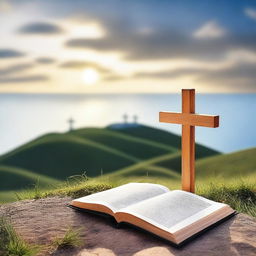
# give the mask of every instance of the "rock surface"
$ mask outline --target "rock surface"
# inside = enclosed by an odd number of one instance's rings
[[[65,206],[72,199],[68,198],[48,198],[37,200],[27,200],[4,205],[0,206],[0,214],[9,218],[20,235],[25,239],[33,243],[45,245],[44,250],[40,255],[83,256],[115,256],[119,255],[126,256],[130,255],[137,256],[172,256],[170,255],[181,256],[185,255],[196,256],[204,255],[211,256],[215,255],[230,256],[235,255],[252,256],[256,256],[256,219],[244,214],[238,214],[225,222],[199,236],[187,244],[180,248],[176,248],[166,242],[147,233],[128,227],[117,229],[111,220],[100,216],[96,216],[92,214],[79,212]],[[84,243],[81,248],[74,250],[54,250],[54,248],[49,246],[55,238],[63,236],[69,227],[77,228],[81,228],[81,235]]]

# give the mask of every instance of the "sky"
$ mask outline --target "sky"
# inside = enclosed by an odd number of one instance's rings
[[[194,88],[203,93],[256,93],[256,0],[199,0],[131,0],[127,1],[115,0],[0,0],[0,93],[164,93],[179,92],[181,88]]]

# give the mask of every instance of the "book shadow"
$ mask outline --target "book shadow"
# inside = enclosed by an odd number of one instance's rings
[[[117,223],[113,217],[109,215],[87,210],[78,210],[76,208],[73,221],[75,225],[79,226],[83,223],[86,230],[85,238],[86,244],[85,248],[92,251],[98,248],[104,248],[110,251],[115,255],[159,255],[198,255],[202,253],[209,255],[210,251],[214,253],[210,255],[235,255],[236,248],[233,247],[231,236],[231,229],[237,217],[237,215],[230,216],[195,235],[178,246],[147,231],[126,223]]]

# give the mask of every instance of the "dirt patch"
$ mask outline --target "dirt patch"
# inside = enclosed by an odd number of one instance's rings
[[[0,214],[8,217],[19,234],[28,241],[46,246],[41,255],[82,256],[115,256],[119,255],[126,256],[130,255],[139,256],[155,256],[159,255],[163,256],[178,255],[176,256],[199,255],[220,255],[224,256],[241,255],[252,256],[256,255],[256,242],[255,238],[256,230],[256,219],[243,214],[239,214],[203,234],[181,248],[176,248],[164,241],[147,233],[142,232],[130,227],[117,228],[114,222],[109,219],[87,213],[79,212],[69,208],[65,205],[72,199],[68,198],[47,198],[38,200],[27,200],[4,205],[0,206]],[[53,247],[48,247],[57,236],[63,236],[69,227],[77,228],[81,228],[81,234],[84,245],[80,248],[76,250],[71,250],[53,251]]]

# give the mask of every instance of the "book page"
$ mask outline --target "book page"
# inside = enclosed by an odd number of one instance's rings
[[[215,202],[185,191],[175,190],[138,203],[121,210],[120,212],[128,213],[140,218],[162,229],[170,232],[174,232],[183,227],[190,224],[208,214],[208,215],[217,209],[224,206],[224,204],[217,203]],[[179,224],[184,223],[184,226]]]
[[[128,183],[130,184],[123,185],[115,188],[100,192],[71,201],[74,202],[88,203],[97,204],[101,204],[106,206],[114,212],[126,207],[144,200],[150,198],[160,195],[169,191],[169,189],[161,185],[148,183]]]

